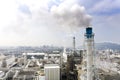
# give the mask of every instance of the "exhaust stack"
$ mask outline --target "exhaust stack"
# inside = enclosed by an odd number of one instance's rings
[[[75,37],[73,37],[73,52],[75,52]]]
[[[89,27],[87,29],[86,27],[85,40],[85,44],[87,55],[87,80],[93,80],[94,74],[94,70],[93,72],[94,66],[94,35],[92,31],[92,29],[93,28]]]

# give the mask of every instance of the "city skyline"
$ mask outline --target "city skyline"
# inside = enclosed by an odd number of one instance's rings
[[[63,6],[71,6],[75,4],[76,5],[80,8],[81,12],[79,13],[84,12],[85,12],[85,15],[83,13],[82,16],[85,16],[86,14],[91,16],[92,17],[91,25],[93,27],[93,31],[95,34],[95,41],[96,43],[101,42],[111,42],[120,44],[120,40],[117,35],[120,33],[119,31],[120,29],[119,24],[120,14],[120,4],[119,6],[120,1],[118,0],[102,0],[98,1],[94,0],[49,0],[3,0],[5,1],[0,1],[0,38],[1,36],[0,42],[0,46],[30,46],[49,45],[71,46],[72,46],[72,37],[75,36],[76,38],[76,42],[77,46],[82,45],[84,41],[84,34],[85,30],[84,27],[88,27],[88,24],[84,25],[81,25],[80,23],[79,27],[76,27],[77,22],[73,28],[73,25],[72,26],[66,27],[66,25],[68,25],[70,21],[60,21],[64,24],[66,24],[64,26],[57,23],[57,21],[55,24],[56,19],[54,19],[51,15],[51,8],[54,8],[52,7],[57,6],[57,8],[55,9],[65,10],[61,8],[65,8]],[[66,4],[61,7],[58,6],[62,4]],[[73,17],[68,18],[64,20],[72,19],[71,18]],[[80,20],[84,23],[84,22],[81,18]],[[88,22],[89,24],[89,20],[88,18]],[[64,12],[61,13],[64,14]],[[85,11],[84,10],[85,7]]]

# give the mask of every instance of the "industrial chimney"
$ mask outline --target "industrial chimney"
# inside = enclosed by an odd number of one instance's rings
[[[85,44],[87,55],[87,80],[93,80],[94,73],[93,69],[94,71],[94,35],[92,31],[92,29],[93,28],[90,27],[86,28],[85,39]]]
[[[75,51],[75,37],[73,37],[73,54]]]

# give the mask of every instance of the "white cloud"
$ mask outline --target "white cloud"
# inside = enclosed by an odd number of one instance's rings
[[[55,20],[51,14],[49,9],[49,5],[48,5],[51,0],[3,0],[5,1],[0,1],[0,21],[0,35],[2,39],[0,40],[0,44],[3,45],[36,45],[51,44],[60,45],[64,44],[64,40],[62,40],[66,37],[63,37],[69,34],[70,33],[65,33],[64,30],[66,31],[68,28],[69,27],[65,28],[65,27],[61,29],[61,28],[60,24],[57,24]],[[79,0],[66,0],[61,2],[65,2],[63,6],[60,2],[62,10],[66,7],[62,7],[64,6],[71,6],[71,10],[73,10],[71,15],[69,16],[72,16],[72,14],[77,14],[81,13],[83,16],[82,11],[84,14],[84,7],[77,5],[72,6],[73,5],[73,3],[77,3],[75,2]],[[26,14],[18,9],[20,8],[19,7],[23,5],[24,5],[29,8],[30,13]],[[76,11],[76,13],[73,11],[77,10],[77,8],[79,12],[77,13]],[[66,45],[70,45],[68,40],[66,44]],[[67,20],[72,18],[74,17],[69,17],[71,18],[65,19]],[[86,13],[84,17],[88,16]],[[76,17],[77,17],[77,15],[73,15]],[[75,19],[75,21],[79,19]],[[80,18],[79,22],[81,20]],[[77,24],[80,22],[76,23]]]
[[[15,20],[16,19],[17,7],[18,7],[15,2],[14,0],[9,1],[11,0],[4,0],[2,1],[0,0],[0,27],[5,26],[6,26],[11,23],[11,21]]]

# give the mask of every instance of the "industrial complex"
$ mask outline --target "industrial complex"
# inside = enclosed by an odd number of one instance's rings
[[[102,51],[104,50],[96,50],[94,44],[94,34],[92,30],[92,27],[87,27],[84,36],[84,48],[78,50],[76,47],[76,41],[74,36],[73,39],[73,48],[69,51],[65,48],[61,51],[53,51],[49,53],[39,52],[26,52],[20,53],[22,54],[18,56],[12,55],[5,55],[1,53],[0,58],[0,80],[120,80],[120,56],[119,52],[109,49]]]

